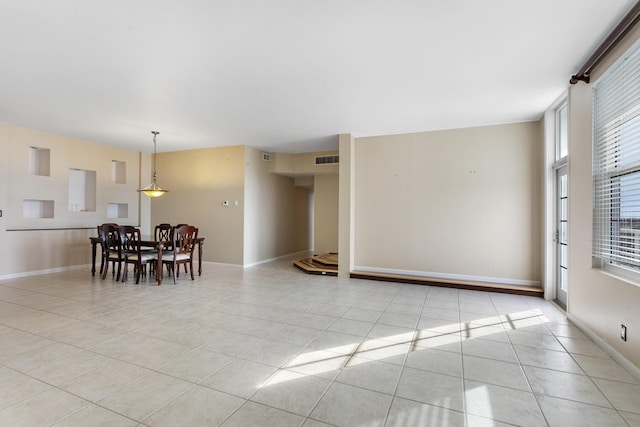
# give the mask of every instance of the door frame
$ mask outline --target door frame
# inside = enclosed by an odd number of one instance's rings
[[[568,289],[568,249],[569,245],[568,228],[569,179],[567,158],[566,157],[553,164],[554,174],[554,240],[553,271],[553,299],[565,308],[567,307]],[[565,214],[566,219],[561,219],[561,202],[562,198],[561,189],[561,176],[566,176],[566,195],[565,197],[567,201]],[[565,239],[566,243],[562,243],[562,221],[566,221]],[[563,267],[561,259],[563,245],[567,248],[564,261],[565,265]],[[567,276],[564,276],[565,283],[563,288],[563,268],[567,270]]]

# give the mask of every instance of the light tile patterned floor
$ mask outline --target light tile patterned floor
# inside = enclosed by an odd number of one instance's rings
[[[640,383],[574,326],[554,305],[538,298],[402,284],[305,275],[284,261],[246,269],[208,264],[203,275],[193,282],[182,276],[177,286],[168,281],[158,288],[149,280],[138,285],[94,278],[86,271],[75,271],[0,281],[0,425],[5,426],[344,426],[640,426]]]

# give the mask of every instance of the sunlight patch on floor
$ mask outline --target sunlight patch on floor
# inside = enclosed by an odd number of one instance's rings
[[[378,338],[366,339],[359,343],[353,343],[324,349],[305,352],[298,355],[293,358],[270,378],[262,384],[263,387],[301,378],[308,375],[318,375],[334,371],[350,366],[376,361],[383,361],[394,357],[403,356],[411,352],[427,349],[436,349],[450,345],[458,344],[463,340],[487,337],[493,334],[505,332],[507,330],[520,329],[550,322],[541,311],[536,309],[511,313],[505,315],[491,316],[468,322],[456,323]]]

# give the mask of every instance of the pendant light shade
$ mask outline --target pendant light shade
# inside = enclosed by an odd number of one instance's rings
[[[153,175],[152,182],[147,186],[143,188],[136,190],[143,193],[149,197],[153,198],[157,198],[162,196],[169,191],[161,188],[157,185],[156,178],[156,136],[160,133],[157,131],[150,131],[154,135],[153,137],[154,149],[152,161],[153,167]]]

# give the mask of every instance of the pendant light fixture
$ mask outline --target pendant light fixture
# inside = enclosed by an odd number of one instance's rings
[[[153,176],[151,184],[143,188],[138,189],[137,192],[142,192],[149,197],[153,198],[157,198],[162,196],[169,191],[162,189],[156,184],[156,136],[160,133],[157,131],[150,131],[154,135],[153,137],[154,149],[152,161],[153,167]]]

